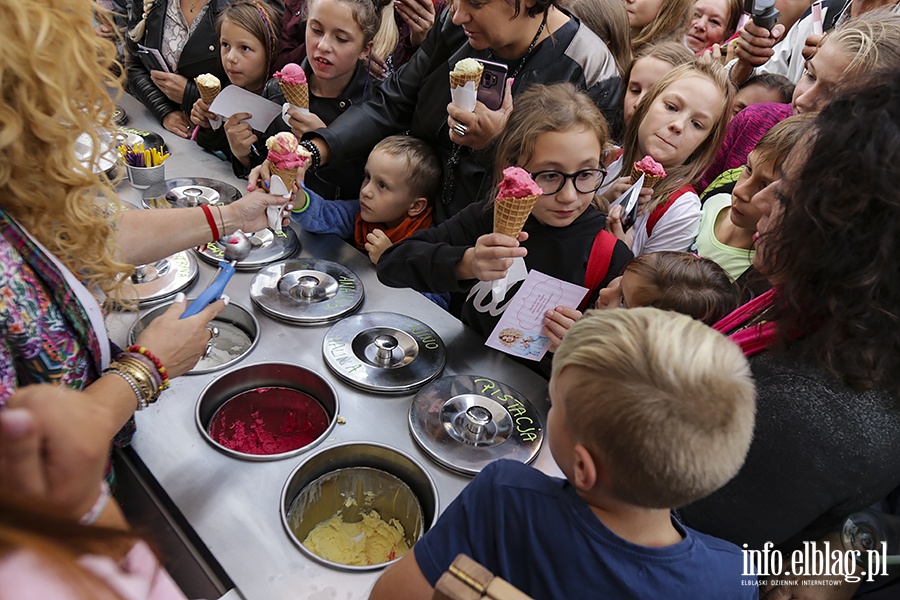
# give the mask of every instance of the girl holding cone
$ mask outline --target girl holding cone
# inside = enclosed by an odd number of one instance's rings
[[[647,155],[664,167],[667,175],[652,186],[643,190],[638,217],[632,229],[625,233],[622,228],[620,207],[614,207],[610,214],[610,230],[628,244],[636,256],[657,251],[684,251],[690,246],[698,232],[701,214],[700,199],[691,185],[711,162],[722,141],[730,114],[728,110],[733,92],[724,69],[710,61],[697,60],[675,68],[656,83],[636,107],[626,129],[622,155],[609,166],[611,184],[600,191],[608,201],[613,201],[626,191],[637,179],[632,172],[632,165]]]
[[[280,47],[281,13],[265,2],[254,0],[241,0],[228,6],[221,14],[216,23],[220,44],[221,59],[230,83],[260,95],[279,104],[284,102],[277,81],[268,78]],[[190,119],[198,127],[196,139],[201,147],[223,154],[231,160],[236,175],[243,175],[265,158],[264,144],[266,139],[279,131],[274,122],[265,133],[255,132],[246,121],[251,115],[245,112],[235,113],[219,127],[213,128],[212,121],[218,118],[208,110],[215,93],[204,84],[201,75],[196,81],[202,97],[194,103]]]
[[[516,165],[528,172],[542,191],[517,238],[495,232],[493,202],[472,204],[438,227],[421,231],[386,250],[376,266],[380,281],[394,287],[408,286],[421,292],[457,293],[450,306],[461,307],[461,319],[486,337],[492,330],[530,269],[589,288],[588,301],[594,301],[599,290],[615,278],[632,255],[625,244],[604,232],[605,217],[595,204],[605,173],[600,164],[600,157],[609,144],[608,126],[602,114],[589,97],[570,84],[535,85],[521,95],[497,143],[495,182],[499,182],[504,168]],[[507,277],[508,284],[504,298],[493,300],[492,281]],[[568,309],[550,314],[544,323],[549,329],[557,321],[568,325]]]
[[[382,19],[383,10],[391,4],[390,0],[312,0],[307,4],[308,12],[305,39],[307,55],[300,66],[306,79],[305,90],[306,102],[291,99],[292,94],[285,92],[286,100],[292,104],[287,110],[286,117],[291,131],[299,138],[311,131],[328,126],[349,107],[361,104],[379,82],[370,75],[367,65],[377,37],[381,37],[385,29],[393,26],[396,40],[396,27],[391,19]],[[365,155],[307,174],[306,185],[325,199],[357,199],[362,182],[366,156]]]

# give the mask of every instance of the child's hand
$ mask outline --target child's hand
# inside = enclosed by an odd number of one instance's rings
[[[620,204],[611,208],[607,217],[606,228],[610,233],[623,242],[630,248],[633,242],[633,228],[625,232],[622,222],[624,209]]]
[[[603,197],[609,202],[613,202],[623,195],[633,184],[629,175],[617,179],[615,183],[603,193]],[[653,188],[643,187],[639,195],[639,212],[642,212],[644,208],[652,199]]]
[[[515,258],[527,256],[527,249],[519,245],[528,238],[527,232],[520,232],[517,239],[504,234],[494,233],[484,235],[478,238],[474,247],[467,249],[462,259],[456,266],[456,275],[459,280],[477,279],[483,281],[491,281],[501,279],[505,277]]]
[[[365,248],[368,253],[370,258],[374,264],[377,264],[381,256],[386,249],[393,245],[389,237],[380,229],[376,229],[367,235],[367,240],[365,244]]]
[[[209,129],[211,128],[210,120],[216,118],[216,114],[209,112],[209,106],[203,99],[198,99],[192,108],[191,115],[191,122],[204,128]]]
[[[387,65],[385,61],[373,51],[370,50],[367,61],[369,74],[379,80],[383,80],[388,74]]]
[[[231,151],[245,166],[249,166],[249,157],[251,150],[251,146],[257,141],[257,137],[253,131],[252,127],[245,121],[253,116],[248,113],[235,113],[224,123],[224,127]]]
[[[309,132],[326,127],[325,123],[314,113],[305,114],[293,106],[286,111],[289,117],[289,124],[293,133],[298,139],[302,139],[303,135]]]
[[[575,309],[558,305],[555,309],[547,310],[543,321],[544,325],[542,333],[548,337],[550,342],[549,352],[555,352],[564,337],[573,324],[583,316],[581,312]]]
[[[825,34],[810,34],[806,39],[802,54],[803,58],[808,61],[816,54],[819,46]]]
[[[451,140],[455,143],[478,150],[486,148],[504,127],[513,107],[511,88],[514,79],[508,79],[506,83],[506,90],[501,108],[495,111],[488,109],[482,102],[477,102],[474,112],[467,111],[452,103],[447,106],[449,133]],[[457,130],[458,126],[462,126],[464,134],[460,135]]]

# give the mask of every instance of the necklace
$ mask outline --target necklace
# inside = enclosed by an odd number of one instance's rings
[[[455,167],[459,164],[461,147],[459,144],[453,143],[453,148],[452,153],[447,162],[447,172],[446,183],[443,187],[442,202],[447,206],[452,200],[455,181],[454,173]],[[533,39],[518,64],[508,79],[515,79],[529,58],[537,44],[543,32],[547,22],[547,13],[545,12],[541,23]],[[494,58],[492,51],[490,53],[491,58]]]

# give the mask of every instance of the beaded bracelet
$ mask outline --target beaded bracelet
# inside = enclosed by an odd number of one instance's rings
[[[212,234],[214,242],[220,238],[218,227],[212,214],[209,206],[204,204],[201,208],[206,218]]]
[[[169,386],[169,377],[166,369],[158,357],[157,357],[145,347],[136,345],[131,345],[126,350],[127,352],[131,352],[143,355],[154,364],[162,380],[162,385],[160,386],[160,390],[166,390]]]
[[[78,519],[79,524],[87,526],[95,523],[108,504],[111,494],[109,486],[105,480],[102,480],[100,484],[100,493],[94,504],[90,510]]]
[[[308,171],[312,172],[318,169],[321,164],[321,152],[312,140],[304,140],[299,144],[311,153],[312,157],[312,165],[308,169]]]

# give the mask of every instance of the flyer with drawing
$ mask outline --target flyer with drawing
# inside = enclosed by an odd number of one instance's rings
[[[484,344],[502,352],[530,360],[540,361],[550,347],[549,338],[542,334],[544,316],[547,310],[560,306],[577,308],[588,291],[586,288],[548,276],[532,269],[506,308],[498,323]]]

